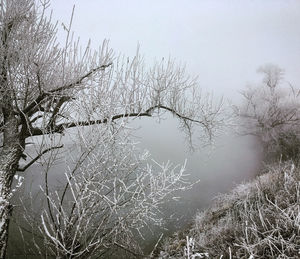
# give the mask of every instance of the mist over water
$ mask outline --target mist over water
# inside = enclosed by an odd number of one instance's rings
[[[186,227],[193,219],[196,213],[208,207],[212,202],[215,196],[220,193],[225,193],[231,190],[237,184],[255,177],[259,171],[262,154],[260,145],[253,137],[237,135],[233,130],[225,133],[216,138],[213,146],[200,147],[194,151],[191,151],[189,144],[185,139],[185,134],[178,129],[179,121],[171,116],[164,116],[160,120],[152,118],[148,118],[136,119],[129,125],[136,129],[133,136],[138,143],[138,146],[141,151],[146,150],[150,152],[152,159],[159,163],[163,163],[169,161],[174,165],[182,165],[186,162],[186,173],[189,174],[188,179],[191,183],[201,180],[189,190],[176,194],[181,198],[175,201],[167,202],[162,209],[163,216],[165,220],[165,225],[163,230],[156,227],[152,229],[153,233],[145,229],[142,245],[145,253],[150,252],[162,232],[166,235],[171,234],[175,231]],[[39,187],[44,185],[44,176],[42,167],[38,165],[34,165],[27,171],[23,188],[23,192],[16,193],[15,198],[17,201],[19,197],[26,198],[25,201],[29,202],[29,193],[34,197],[33,208],[38,215],[41,211],[43,205],[44,197]],[[63,157],[51,170],[49,177],[49,186],[56,186],[65,181],[64,170],[65,166]],[[16,244],[23,242],[16,235],[13,242]],[[198,142],[197,145],[202,144]]]
[[[139,148],[148,150],[151,154],[152,159],[160,163],[171,161],[173,165],[182,164],[186,161],[186,172],[191,183],[201,180],[188,191],[177,193],[181,198],[177,201],[168,202],[162,209],[166,223],[164,233],[169,234],[183,228],[192,221],[196,213],[208,207],[212,202],[215,196],[219,194],[228,192],[235,186],[240,183],[254,178],[259,172],[262,159],[262,149],[259,143],[254,137],[248,136],[240,136],[232,130],[225,132],[215,139],[215,143],[211,146],[201,147],[195,151],[191,151],[183,133],[178,128],[178,120],[170,116],[159,121],[151,119],[136,120],[133,125],[139,128],[136,134],[136,138],[140,141]],[[145,242],[145,251],[150,252],[162,231],[156,228],[153,235],[148,233]]]

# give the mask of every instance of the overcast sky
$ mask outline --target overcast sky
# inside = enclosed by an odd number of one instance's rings
[[[73,30],[81,39],[83,46],[90,38],[95,47],[105,39],[110,39],[110,44],[115,50],[129,56],[134,54],[137,44],[141,44],[141,51],[149,63],[153,62],[154,58],[166,57],[170,56],[181,62],[186,63],[189,73],[199,76],[200,85],[206,89],[212,89],[218,93],[224,93],[228,96],[237,97],[237,91],[243,88],[246,83],[258,82],[259,78],[256,73],[257,68],[266,63],[275,63],[286,70],[286,79],[300,88],[300,1],[284,0],[247,0],[242,1],[210,0],[93,0],[51,0],[51,7],[54,12],[54,18],[67,24],[71,15],[73,5],[75,5],[75,15],[73,25]]]

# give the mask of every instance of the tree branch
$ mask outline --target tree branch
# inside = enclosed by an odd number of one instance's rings
[[[60,92],[64,90],[66,90],[72,88],[77,85],[81,84],[83,80],[87,78],[97,71],[105,70],[108,67],[112,65],[112,63],[107,63],[109,64],[99,66],[99,67],[93,69],[86,74],[81,77],[76,81],[67,85],[62,86],[55,89],[50,90],[49,93],[53,93]]]
[[[58,114],[60,110],[60,109],[64,103],[69,101],[69,100],[73,98],[69,96],[64,96],[60,97],[56,105],[53,110],[52,115],[50,119],[47,127],[52,128],[55,126],[56,119]]]
[[[59,87],[51,90],[47,92],[43,92],[23,110],[24,113],[28,113],[34,108],[42,102],[46,97],[50,96],[55,93],[72,88],[77,85],[81,84],[83,80],[87,78],[97,71],[102,70],[106,70],[104,69],[112,65],[112,63],[110,63],[108,64],[99,66],[99,67],[93,69],[86,74],[84,75],[74,82],[70,83],[70,84]]]
[[[34,128],[31,129],[32,136],[37,136],[52,133],[61,133],[66,129],[75,127],[80,126],[88,126],[106,123],[110,121],[114,121],[118,119],[132,117],[150,117],[152,116],[152,112],[156,109],[162,109],[166,110],[170,112],[179,118],[185,121],[185,122],[188,121],[200,124],[206,128],[207,129],[208,129],[207,125],[202,121],[193,119],[193,118],[188,117],[177,112],[173,109],[169,107],[161,105],[156,105],[147,109],[146,111],[138,113],[127,113],[115,115],[109,119],[110,118],[106,118],[97,120],[88,120],[65,123],[62,123],[57,125],[53,125],[52,127],[48,129]]]
[[[205,127],[207,127],[207,125],[202,121],[193,119],[184,115],[180,114],[173,109],[163,105],[158,105],[151,107],[147,110],[146,109],[146,113],[151,113],[154,109],[158,108],[156,109],[163,109],[168,111],[175,115],[179,118],[183,120],[192,122],[196,123],[201,124]]]
[[[64,146],[62,145],[58,146],[57,146],[49,148],[44,150],[38,155],[27,164],[23,167],[22,168],[18,168],[17,171],[19,171],[23,172],[28,168],[40,158],[46,153],[52,150],[61,148]]]
[[[39,128],[32,128],[31,133],[32,131],[32,136],[37,136],[52,133],[62,133],[65,129],[80,126],[88,126],[107,123],[109,121],[108,117],[103,119],[98,120],[82,121],[72,122],[68,123],[64,123],[57,125],[53,126],[52,128],[47,130]],[[129,113],[116,115],[111,118],[111,122],[112,121],[122,118],[131,117],[141,117],[146,116],[150,117],[153,116],[149,113],[145,112],[143,113]]]

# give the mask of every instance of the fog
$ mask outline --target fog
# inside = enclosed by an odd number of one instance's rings
[[[109,1],[99,0],[82,1],[70,0],[63,1],[53,0],[51,5],[54,19],[58,19],[60,23],[68,24],[71,14],[73,5],[75,5],[75,12],[72,29],[84,45],[90,38],[94,47],[100,45],[104,38],[109,39],[111,47],[117,52],[130,56],[134,55],[138,43],[146,61],[149,65],[156,59],[169,56],[186,65],[188,74],[198,75],[201,88],[218,96],[223,96],[235,104],[241,101],[239,92],[247,85],[260,83],[261,78],[256,72],[258,67],[267,63],[275,64],[285,69],[285,79],[296,87],[300,85],[300,33],[300,1],[287,0],[262,1],[256,0],[241,1],[227,0],[222,1],[204,0],[196,0],[182,1],[178,0],[152,1],[127,0],[129,1],[113,0]],[[213,146],[191,153],[183,135],[178,129],[176,120],[168,118],[158,123],[150,119],[143,119],[133,124],[140,128],[136,134],[139,138],[141,148],[149,150],[154,158],[160,162],[169,160],[176,164],[183,163],[187,158],[187,170],[191,175],[191,179],[200,179],[200,183],[190,192],[183,195],[183,202],[176,206],[176,210],[192,215],[195,211],[209,204],[216,193],[228,191],[235,184],[253,177],[257,172],[260,165],[261,149],[256,140],[250,137],[241,137],[231,132],[220,137]],[[59,34],[59,40],[63,40],[65,32]]]
[[[91,38],[93,47],[100,45],[104,39],[109,39],[111,47],[117,52],[130,56],[134,55],[138,43],[146,63],[151,64],[154,60],[169,56],[186,65],[188,73],[199,76],[200,87],[206,91],[213,92],[216,97],[223,96],[232,103],[240,103],[240,91],[248,84],[257,84],[261,79],[256,72],[258,67],[267,63],[277,64],[284,69],[286,80],[298,87],[300,82],[300,1],[249,1],[206,1],[154,0],[148,1],[130,0],[126,1],[116,0],[104,1],[52,0],[53,20],[59,20],[58,27],[62,28],[62,23],[68,24],[74,3],[75,13],[72,29],[76,37],[80,37],[83,47]],[[240,136],[231,130],[220,135],[213,146],[203,147],[191,152],[183,134],[178,128],[178,121],[171,117],[166,116],[160,121],[146,118],[134,121],[132,126],[138,128],[135,135],[141,149],[148,149],[157,162],[170,161],[174,164],[182,164],[187,159],[186,172],[190,174],[190,181],[201,180],[190,191],[181,194],[182,198],[177,202],[169,203],[164,210],[168,230],[173,231],[183,227],[191,221],[196,212],[207,207],[218,193],[225,193],[238,183],[251,179],[258,173],[261,165],[262,149],[255,138],[248,136]],[[34,177],[27,181],[27,188],[33,180],[39,183],[39,178]],[[57,40],[63,41],[65,33],[62,29]],[[34,174],[38,167],[33,167],[28,175]]]
[[[75,37],[80,37],[83,46],[90,38],[95,49],[105,39],[109,39],[111,47],[117,52],[130,56],[134,55],[137,44],[140,44],[141,51],[145,58],[146,63],[150,64],[155,59],[159,59],[170,56],[187,65],[187,71],[193,75],[199,75],[200,86],[205,89],[225,95],[235,100],[239,99],[238,91],[242,89],[247,83],[252,83],[259,79],[256,71],[258,67],[267,63],[274,63],[285,69],[287,81],[299,86],[300,58],[300,36],[299,32],[300,20],[300,2],[295,0],[272,0],[268,1],[252,0],[241,1],[233,0],[191,0],[187,1],[173,0],[142,0],[109,0],[91,0],[87,1],[71,0],[60,1],[52,0],[53,18],[59,20],[59,27],[62,28],[61,23],[69,24],[72,8],[75,4],[75,12],[72,29],[75,33]],[[58,40],[63,41],[66,32],[62,30]]]

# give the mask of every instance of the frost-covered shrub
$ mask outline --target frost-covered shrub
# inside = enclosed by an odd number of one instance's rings
[[[289,85],[287,87],[283,78],[284,73],[282,69],[274,65],[269,64],[260,68],[258,71],[263,74],[262,84],[254,87],[252,86],[241,92],[244,100],[243,104],[235,108],[236,113],[240,119],[242,126],[241,133],[257,136],[263,146],[266,156],[265,161],[276,161],[279,159],[286,161],[290,159],[298,159],[300,136],[299,128],[300,124],[300,91]]]

